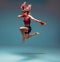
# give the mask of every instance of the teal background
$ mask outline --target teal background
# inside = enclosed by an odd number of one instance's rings
[[[0,0],[0,62],[60,62],[60,0]],[[31,3],[32,4],[31,15],[34,17],[47,23],[45,26],[40,25],[39,23],[35,22],[32,20],[31,19],[32,24],[31,22],[32,32],[30,33],[36,32],[36,31],[40,32],[40,35],[38,35],[26,40],[24,44],[22,44],[22,38],[21,34],[19,30],[19,27],[23,26],[23,19],[17,18],[18,15],[22,13],[21,12],[20,6],[24,1],[26,1],[28,5],[29,4]]]
[[[47,23],[45,26],[42,26],[38,23],[32,21],[31,25],[32,27],[32,32],[30,33],[36,32],[36,31],[40,32],[40,35],[34,37],[27,40],[26,41],[24,45],[25,46],[38,46],[36,47],[41,46],[54,46],[59,47],[60,45],[60,40],[59,35],[60,31],[59,33],[60,29],[59,30],[60,23],[59,19],[60,21],[59,15],[60,17],[60,10],[59,12],[60,6],[59,8],[60,5],[58,0],[57,1],[43,0],[39,0],[35,1],[35,0],[30,1],[26,0],[27,4],[31,4],[30,3],[32,4],[31,15],[34,17]],[[22,46],[22,39],[21,34],[19,30],[19,27],[23,26],[23,19],[20,19],[16,17],[20,14],[21,14],[21,11],[20,6],[23,1],[24,0],[5,0],[7,1],[1,0],[0,4],[1,2],[2,4],[0,6],[0,46],[7,46],[5,45],[10,46]]]

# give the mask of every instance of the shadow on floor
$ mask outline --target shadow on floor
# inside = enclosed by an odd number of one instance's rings
[[[15,52],[11,54],[22,56],[24,57],[26,57],[21,60],[24,61],[35,59],[40,58],[40,56],[45,54],[47,53],[27,53],[29,52],[23,53],[19,52]],[[39,56],[39,57],[38,58],[38,56]]]

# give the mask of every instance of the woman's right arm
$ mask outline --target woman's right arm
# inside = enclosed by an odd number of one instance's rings
[[[20,18],[24,17],[21,15],[16,16],[19,18]]]

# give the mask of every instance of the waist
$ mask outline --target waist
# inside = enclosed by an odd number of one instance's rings
[[[30,21],[24,21],[24,25],[28,25],[29,26],[30,25]]]
[[[30,26],[30,24],[24,24],[24,26]]]

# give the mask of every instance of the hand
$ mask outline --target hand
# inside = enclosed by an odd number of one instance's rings
[[[21,15],[16,16],[19,18]]]
[[[23,15],[19,15],[16,17],[21,18],[23,17]]]
[[[40,22],[41,25],[46,25],[46,23],[44,22]]]

